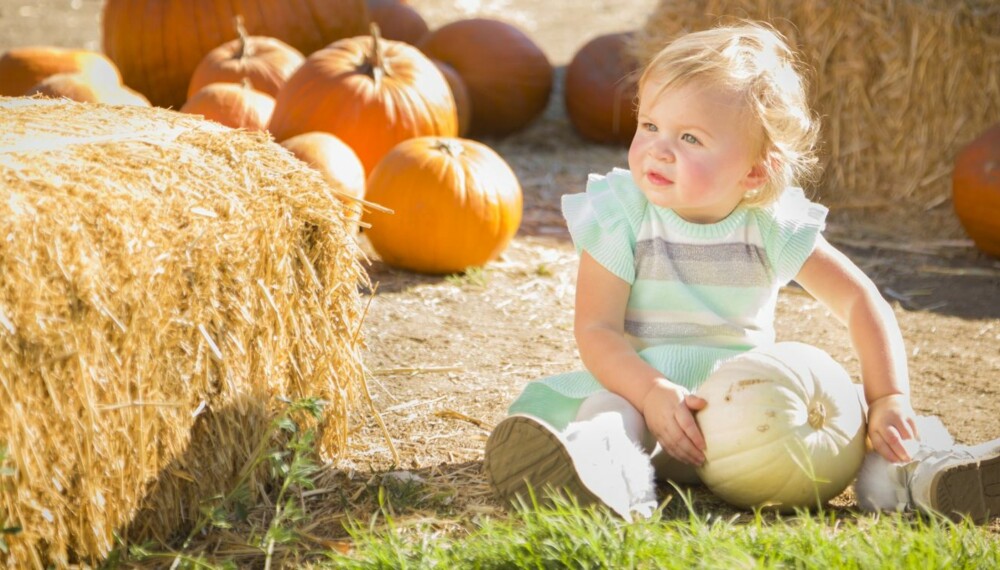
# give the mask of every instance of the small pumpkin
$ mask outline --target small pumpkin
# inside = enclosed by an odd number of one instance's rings
[[[95,82],[88,76],[82,73],[57,73],[44,79],[27,92],[26,95],[40,95],[51,98],[65,98],[80,102],[109,104],[110,105],[128,105],[149,107],[150,103],[144,96],[126,86],[115,83]]]
[[[452,66],[464,80],[469,92],[472,111],[470,134],[504,136],[523,129],[543,112],[548,103],[553,84],[554,70],[546,55],[535,42],[515,26],[501,21],[483,18],[474,18],[454,21],[432,31],[420,42],[419,47],[425,53]]]
[[[952,179],[953,206],[957,216],[965,230],[979,249],[993,256],[1000,257],[1000,122],[987,130],[960,150],[956,157]]]
[[[308,132],[283,140],[280,144],[301,160],[318,171],[337,193],[350,212],[347,217],[356,222],[361,218],[361,204],[358,200],[363,198],[365,193],[365,172],[361,161],[350,147],[334,135],[323,132]]]
[[[458,131],[455,102],[449,86],[439,69],[420,51],[406,43],[381,39],[375,25],[371,35],[339,40],[312,54],[290,78],[278,96],[269,129],[278,141],[309,131],[330,132],[352,147],[368,173],[400,141],[419,136],[456,136]]]
[[[233,24],[234,17],[242,15],[249,34],[279,39],[307,55],[336,40],[365,33],[368,27],[368,11],[364,0],[106,0],[103,4],[101,21],[103,51],[120,69],[125,83],[147,96],[155,106],[178,108],[186,101],[188,86],[195,68],[209,51],[238,36]]]
[[[102,54],[87,50],[71,49],[49,46],[30,46],[10,49],[0,54],[0,96],[22,96],[46,78],[59,73],[79,73],[86,77],[87,81],[95,85],[120,85],[122,81],[121,74],[115,64]]]
[[[575,130],[586,140],[603,144],[628,145],[633,138],[637,125],[635,102],[637,94],[637,79],[635,73],[639,65],[628,52],[628,46],[633,34],[628,31],[598,36],[589,41],[578,50],[567,67],[565,77],[564,96],[567,114]]]
[[[378,25],[383,38],[405,42],[415,46],[430,30],[428,24],[417,10],[408,4],[387,2],[377,6],[369,6],[369,12],[370,20]]]
[[[866,424],[860,394],[845,370],[825,352],[813,346],[795,342],[781,342],[756,348],[722,362],[696,392],[708,405],[695,416],[706,442],[706,461],[697,470],[699,477],[712,492],[729,503],[743,508],[764,507],[786,512],[799,508],[816,507],[842,492],[853,480],[861,465],[865,451]]]
[[[365,233],[377,253],[386,264],[422,273],[441,274],[461,272],[471,267],[481,266],[494,259],[507,247],[520,225],[523,207],[522,191],[516,176],[507,163],[491,148],[479,142],[455,137],[420,137],[401,142],[378,165],[367,180],[366,200],[389,209],[392,213],[376,210],[366,212],[362,219],[371,226]]]
[[[288,78],[304,61],[304,55],[295,48],[276,38],[248,35],[241,17],[235,22],[239,37],[223,44],[209,51],[195,68],[188,87],[189,98],[206,85],[217,82],[242,83],[244,79],[248,80],[253,88],[275,97]]]
[[[254,89],[247,83],[242,84],[226,83],[213,83],[202,88],[183,105],[179,112],[201,115],[205,118],[232,128],[241,128],[251,130],[264,131],[273,112],[275,104],[274,98],[267,94]]]

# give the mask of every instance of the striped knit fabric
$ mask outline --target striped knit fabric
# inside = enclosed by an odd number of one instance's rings
[[[696,224],[685,221],[672,211],[649,203],[626,170],[616,169],[605,176],[591,175],[584,193],[563,196],[563,212],[578,252],[586,250],[596,261],[632,286],[626,311],[625,332],[638,353],[672,381],[694,391],[721,359],[775,341],[774,312],[779,288],[793,278],[812,251],[825,222],[827,208],[809,201],[799,188],[788,188],[777,202],[765,208],[739,208],[722,221],[712,224]],[[531,382],[510,409],[511,413],[532,413],[558,426],[572,420],[580,400],[602,388],[589,372],[574,372]]]

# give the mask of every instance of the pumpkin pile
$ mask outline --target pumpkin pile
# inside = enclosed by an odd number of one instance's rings
[[[486,263],[500,254],[518,229],[522,207],[520,186],[509,165],[483,142],[460,137],[504,137],[523,129],[539,117],[549,103],[555,70],[540,47],[515,25],[487,18],[461,19],[432,30],[416,8],[404,0],[332,0],[328,2],[248,0],[214,1],[208,10],[202,1],[107,0],[102,13],[103,53],[40,46],[7,51],[0,58],[0,95],[63,97],[85,102],[166,107],[201,116],[231,128],[264,132],[323,175],[354,212],[352,219],[367,232],[377,253],[388,263],[423,273],[455,272]],[[380,172],[408,171],[420,183],[383,175],[373,177],[383,160],[410,160],[417,147],[434,157],[425,161],[455,172],[419,172],[409,165],[387,165]],[[439,241],[425,250],[407,236],[423,223],[433,226]],[[427,137],[422,145],[393,151],[405,141]],[[494,181],[477,178],[502,173]]]

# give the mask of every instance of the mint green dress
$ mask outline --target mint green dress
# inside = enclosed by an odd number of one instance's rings
[[[625,334],[641,358],[676,383],[694,392],[722,360],[775,340],[773,324],[778,291],[794,277],[813,250],[826,218],[828,209],[807,199],[800,188],[788,187],[777,201],[765,207],[739,207],[726,218],[714,224],[696,224],[685,221],[671,210],[650,203],[635,184],[629,171],[616,169],[606,175],[590,175],[585,192],[562,196],[562,210],[577,252],[587,251],[596,261],[632,286],[626,310]],[[605,388],[587,371],[575,371],[531,381],[509,408],[509,414],[530,414],[561,430],[573,420],[583,400]]]

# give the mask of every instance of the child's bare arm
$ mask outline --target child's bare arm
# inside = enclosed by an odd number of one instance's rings
[[[691,395],[683,388],[669,381],[661,373],[641,359],[626,338],[624,331],[625,312],[630,290],[630,285],[602,266],[585,251],[581,255],[577,285],[574,331],[581,357],[586,367],[605,388],[623,397],[642,413],[651,432],[669,453],[680,460],[699,465],[703,460],[704,440],[694,420],[693,411],[703,406],[703,401]]]
[[[847,326],[852,344],[860,362],[865,394],[869,407],[869,436],[875,449],[889,461],[904,461],[910,459],[901,441],[918,437],[915,425],[915,416],[909,400],[909,384],[906,354],[902,336],[892,309],[885,301],[872,281],[849,259],[820,236],[815,249],[796,276],[796,281],[816,298],[825,304],[838,319]]]

